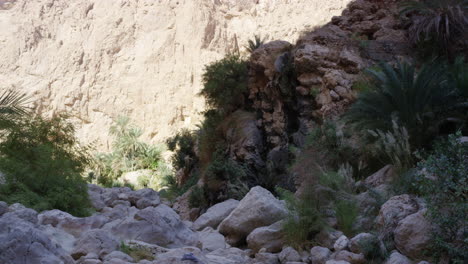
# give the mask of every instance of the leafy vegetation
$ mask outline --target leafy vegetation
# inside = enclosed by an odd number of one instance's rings
[[[12,90],[5,90],[0,96],[0,129],[6,129],[14,124],[14,117],[22,116],[28,113],[28,108],[25,106],[28,101],[29,97],[16,91]]]
[[[208,204],[207,203],[205,189],[196,185],[192,187],[191,190],[188,201],[189,203],[189,207],[192,208],[203,208],[207,207]]]
[[[120,245],[120,251],[128,255],[134,259],[136,261],[145,260],[153,261],[155,258],[152,252],[145,248],[138,248],[132,247],[126,244],[122,241]]]
[[[404,171],[412,167],[415,161],[411,148],[409,135],[405,127],[399,126],[396,120],[393,120],[393,126],[391,131],[384,132],[378,129],[376,130],[369,130],[369,132],[376,140],[373,148],[377,151],[376,155],[384,161],[384,163],[388,163],[392,164],[400,171]]]
[[[172,165],[176,171],[183,168],[190,169],[191,166],[197,162],[194,158],[197,159],[194,151],[196,139],[195,133],[187,129],[184,129],[179,132],[173,137],[168,139],[166,143],[170,151],[174,151],[176,153],[172,157]]]
[[[464,263],[468,256],[466,220],[468,213],[467,195],[468,185],[468,143],[464,143],[460,142],[461,133],[451,135],[445,140],[435,142],[434,150],[429,156],[418,164],[418,172],[415,177],[414,185],[425,198],[428,203],[429,215],[435,225],[434,232],[434,243],[432,252],[436,258],[447,257],[450,259],[450,263]]]
[[[250,53],[252,53],[257,49],[264,44],[264,40],[259,35],[255,35],[253,40],[251,39],[248,40],[248,44],[249,45],[245,46],[246,50]]]
[[[402,3],[401,16],[406,16],[410,15],[409,28],[409,34],[411,41],[421,47],[425,47],[432,52],[436,51],[435,56],[446,56],[453,57],[458,52],[460,48],[466,49],[466,32],[468,25],[468,21],[467,12],[468,6],[465,0],[424,0],[420,1],[410,1]]]
[[[203,82],[204,86],[200,93],[205,99],[208,105],[212,108],[223,114],[227,114],[243,106],[245,101],[247,89],[247,81],[248,77],[247,72],[247,62],[236,55],[229,55],[224,58],[207,66],[203,75]]]
[[[302,248],[310,245],[314,236],[326,226],[321,210],[321,205],[315,194],[311,189],[305,193],[298,200],[292,192],[284,190],[277,190],[281,194],[286,203],[289,213],[283,225],[283,230],[286,242],[289,245],[298,248]]]
[[[96,179],[97,183],[110,187],[114,186],[121,175],[126,172],[144,169],[149,169],[155,171],[155,176],[140,180],[143,185],[139,188],[150,186],[158,190],[163,177],[169,173],[168,167],[164,163],[161,156],[163,148],[157,145],[150,145],[139,140],[143,133],[141,129],[131,124],[129,119],[125,117],[120,117],[110,129],[110,135],[114,136],[114,140],[112,144],[112,152],[108,153],[98,153],[96,156],[96,161],[94,165],[92,177]]]
[[[86,183],[82,175],[90,162],[89,147],[80,146],[75,134],[74,126],[65,120],[65,116],[57,116],[50,119],[25,116],[15,119],[15,124],[9,126],[7,130],[2,132],[0,143],[0,166],[6,177],[6,184],[0,186],[0,199],[9,203],[19,202],[28,207],[34,208],[39,211],[53,209],[65,211],[77,216],[84,216],[88,214],[89,203]]]
[[[413,65],[401,62],[395,68],[385,63],[380,64],[382,71],[368,70],[373,78],[373,90],[361,93],[356,103],[352,105],[346,116],[347,120],[361,128],[374,129],[379,129],[383,131],[388,131],[392,129],[392,120],[398,119],[399,125],[406,128],[413,146],[419,147],[432,140],[437,133],[440,125],[447,117],[447,109],[449,105],[457,100],[454,96],[457,87],[451,85],[448,69],[443,65],[424,65],[418,73]]]
[[[337,222],[338,229],[342,231],[346,236],[350,237],[354,236],[356,231],[353,226],[357,218],[359,212],[358,207],[355,201],[351,200],[339,200],[335,203],[335,207]]]

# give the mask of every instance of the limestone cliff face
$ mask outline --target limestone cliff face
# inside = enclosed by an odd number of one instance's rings
[[[33,95],[33,103],[39,114],[50,115],[63,110],[68,112],[77,126],[79,137],[86,142],[96,141],[99,147],[107,148],[108,128],[114,118],[120,115],[127,115],[145,130],[147,139],[160,140],[170,135],[180,128],[194,126],[197,122],[204,107],[203,100],[197,95],[201,87],[201,76],[204,66],[239,47],[242,52],[245,43],[257,33],[270,40],[275,39],[295,41],[302,31],[324,24],[335,15],[339,15],[350,0],[141,0],[18,0],[13,5],[11,0],[0,9],[0,89],[14,87]]]

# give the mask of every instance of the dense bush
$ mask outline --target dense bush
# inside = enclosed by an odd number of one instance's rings
[[[406,128],[409,134],[412,145],[419,147],[430,141],[438,132],[439,126],[451,113],[450,108],[458,98],[454,95],[457,87],[451,85],[449,70],[443,65],[425,65],[417,72],[414,66],[400,61],[395,68],[385,63],[381,63],[381,71],[369,70],[369,74],[373,77],[373,89],[361,93],[356,103],[352,105],[346,115],[346,119],[361,129],[380,129],[385,132],[392,129],[392,120],[398,119],[399,125]]]
[[[409,26],[409,35],[412,42],[418,45],[419,49],[423,48],[427,53],[429,52],[434,56],[446,56],[453,57],[461,49],[466,51],[466,31],[468,27],[468,21],[467,12],[468,6],[465,0],[423,0],[421,1],[410,1],[402,3],[401,14],[404,17],[410,15]]]
[[[190,169],[189,167],[196,163],[196,155],[194,151],[196,139],[195,133],[187,129],[183,129],[174,136],[168,139],[167,139],[166,143],[169,150],[175,152],[172,158],[172,165],[176,171],[183,168]]]
[[[297,198],[291,192],[284,190],[278,190],[282,197],[286,202],[289,213],[283,224],[283,230],[286,241],[288,245],[298,248],[304,248],[311,245],[313,237],[325,227],[326,227],[323,214],[321,210],[321,204],[317,198],[318,198],[311,187],[301,197]]]
[[[351,237],[355,235],[356,230],[354,230],[354,225],[359,213],[357,203],[353,200],[339,200],[335,202],[335,207],[337,222],[337,226],[339,230],[343,232],[346,236]]]
[[[208,205],[208,201],[207,203],[205,189],[196,185],[192,187],[191,190],[190,194],[188,198],[189,206],[191,208],[206,208]]]
[[[463,263],[467,258],[468,247],[466,242],[468,238],[468,231],[466,225],[466,217],[468,214],[467,193],[468,189],[468,143],[464,143],[460,142],[461,133],[449,136],[447,140],[443,140],[435,143],[434,150],[429,156],[418,164],[419,173],[416,174],[414,185],[418,190],[427,200],[429,211],[429,215],[435,225],[434,232],[434,247],[431,251],[437,258],[444,257],[448,257],[452,263]]]
[[[320,166],[326,169],[336,171],[345,165],[349,166],[352,171],[353,177],[359,179],[363,177],[367,177],[369,173],[378,169],[384,164],[374,154],[374,147],[364,135],[363,131],[353,130],[341,124],[337,121],[326,120],[322,125],[315,128],[310,132],[307,138],[307,147],[314,149],[319,153],[320,157],[314,161]]]
[[[38,210],[59,209],[80,217],[88,214],[87,210],[90,206],[88,198],[86,183],[82,175],[90,161],[89,148],[80,146],[75,134],[74,127],[61,116],[49,119],[44,119],[40,117],[24,117],[15,120],[15,124],[2,132],[0,144],[0,169],[6,176],[6,184],[0,187],[0,199],[10,203],[18,202]]]
[[[247,89],[248,72],[247,71],[247,62],[235,55],[229,55],[224,58],[207,66],[203,75],[203,88],[200,93],[205,99],[208,105],[212,108],[224,114],[228,114],[244,105]]]
[[[144,142],[139,139],[143,133],[141,129],[131,124],[129,119],[125,117],[120,117],[110,129],[110,135],[114,136],[114,140],[112,144],[112,152],[108,153],[97,153],[92,175],[96,179],[97,183],[101,184],[107,187],[112,187],[123,173],[143,169],[149,169],[155,171],[155,177],[159,179],[148,178],[150,179],[141,179],[142,183],[146,182],[148,186],[139,186],[142,187],[152,187],[157,188],[162,187],[155,183],[161,182],[163,176],[169,173],[168,169],[163,160],[161,155],[163,150],[162,146],[154,145],[150,145]],[[149,183],[154,183],[157,185],[153,186]]]

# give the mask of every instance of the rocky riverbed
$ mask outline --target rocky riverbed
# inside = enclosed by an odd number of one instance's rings
[[[368,255],[368,244],[378,249],[382,247],[382,240],[392,236],[394,244],[393,251],[388,252],[387,264],[424,263],[428,262],[412,262],[409,258],[418,259],[430,240],[429,224],[424,215],[426,209],[423,203],[416,198],[408,195],[401,195],[392,197],[380,207],[379,214],[373,219],[357,218],[362,222],[374,222],[380,233],[361,233],[353,237],[347,237],[340,231],[332,228],[322,230],[316,237],[316,245],[306,250],[298,251],[285,245],[282,230],[282,222],[288,214],[285,202],[277,199],[268,190],[256,186],[240,201],[231,199],[215,205],[199,216],[194,222],[182,219],[176,211],[171,208],[171,203],[160,198],[159,193],[151,189],[132,190],[126,187],[118,188],[104,188],[94,185],[89,185],[89,193],[95,213],[88,217],[80,218],[58,210],[52,210],[39,213],[20,204],[9,205],[0,201],[0,263],[24,263],[53,264],[57,263],[98,264],[150,263],[157,264],[186,264],[193,263],[216,264],[322,264],[369,263]],[[386,189],[385,178],[388,167],[366,179],[365,184],[381,190]],[[359,193],[357,199],[368,201],[361,206],[373,206],[368,191]]]

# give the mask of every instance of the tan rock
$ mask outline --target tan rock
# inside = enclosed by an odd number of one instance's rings
[[[401,221],[398,225],[394,232],[395,236],[395,244],[399,251],[405,255],[414,258],[418,258],[422,257],[424,252],[429,248],[429,244],[431,240],[431,225],[425,215],[427,212],[426,208],[416,213],[408,216]]]
[[[145,128],[145,138],[157,141],[165,138],[181,127],[194,127],[200,118],[199,112],[204,109],[203,99],[197,95],[201,87],[201,76],[205,65],[239,48],[245,53],[244,45],[257,33],[272,39],[295,41],[305,27],[310,28],[327,23],[332,16],[339,15],[351,0],[290,1],[250,0],[241,1],[211,0],[175,1],[171,0],[113,1],[85,0],[70,1],[66,0],[39,0],[35,1],[19,0],[14,4],[2,4],[0,19],[0,58],[0,87],[16,87],[33,95],[33,104],[41,114],[50,115],[63,110],[69,112],[78,129],[78,136],[86,142],[96,141],[101,149],[109,148],[108,128],[118,115],[127,115],[141,127]]]

